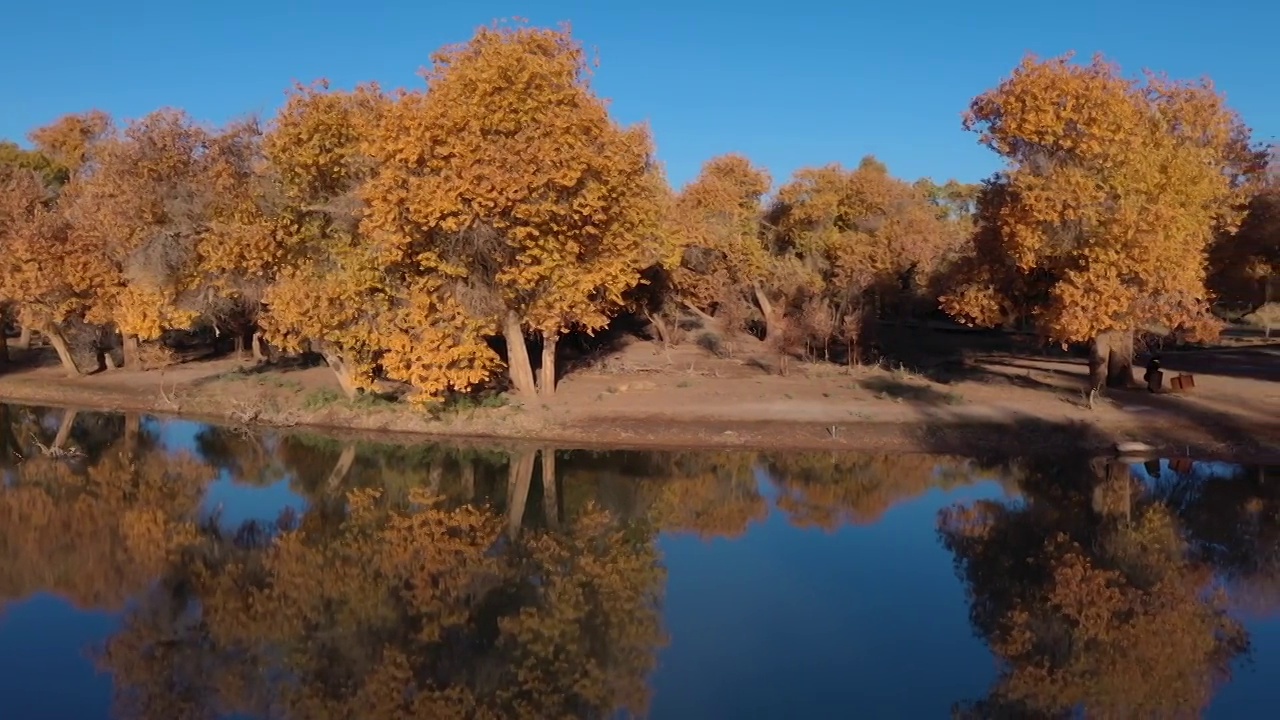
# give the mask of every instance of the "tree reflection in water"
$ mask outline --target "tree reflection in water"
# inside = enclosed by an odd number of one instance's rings
[[[1195,715],[1205,707],[1249,642],[1228,608],[1264,613],[1277,607],[1280,495],[1271,476],[1224,477],[1173,464],[1141,483],[1120,463],[1048,462],[984,473],[960,458],[882,455],[560,451],[534,446],[482,449],[386,445],[208,427],[195,436],[194,454],[168,453],[140,418],[0,407],[0,554],[0,604],[51,591],[84,608],[123,612],[123,624],[93,655],[115,683],[117,715],[124,718],[218,717],[229,713],[268,717],[598,717],[645,713],[657,654],[666,641],[660,613],[666,577],[655,542],[660,531],[721,539],[741,536],[775,510],[793,525],[830,529],[874,522],[892,506],[935,488],[957,488],[983,473],[1005,481],[1007,499],[956,506],[941,513],[940,533],[969,592],[972,623],[1003,663],[1000,678],[987,697],[956,709],[967,716],[1057,717],[1083,709],[1090,717]],[[284,482],[305,499],[306,510],[232,528],[199,509],[209,482],[221,474],[247,486]],[[73,457],[47,456],[38,446],[76,448]],[[770,475],[777,500],[770,504],[757,473]]]
[[[1082,711],[1087,717],[1199,717],[1217,689],[1230,678],[1232,662],[1249,650],[1249,639],[1241,623],[1228,613],[1230,598],[1222,580],[1237,571],[1210,547],[1230,548],[1253,542],[1236,532],[1246,524],[1203,523],[1204,514],[1231,518],[1224,510],[1249,504],[1238,497],[1216,508],[1212,488],[1195,492],[1186,481],[1163,485],[1140,483],[1125,465],[1115,461],[1082,462],[1077,458],[1029,467],[1020,501],[982,501],[943,510],[939,528],[944,545],[952,552],[970,598],[972,623],[1002,663],[1001,676],[986,699],[956,708],[965,717],[1066,717]]]

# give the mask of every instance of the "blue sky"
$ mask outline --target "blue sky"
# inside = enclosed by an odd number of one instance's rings
[[[596,86],[623,122],[649,121],[672,183],[683,184],[709,156],[740,151],[769,168],[778,182],[798,167],[836,161],[851,165],[868,152],[879,156],[897,176],[978,179],[997,168],[997,160],[960,129],[959,115],[973,96],[1001,80],[1028,50],[1049,56],[1073,49],[1085,57],[1100,49],[1130,72],[1147,66],[1177,77],[1211,76],[1263,140],[1280,136],[1280,95],[1276,90],[1273,28],[1280,27],[1280,3],[1153,1],[1046,3],[867,2],[787,3],[740,0],[734,3],[694,2],[391,2],[336,0],[107,3],[67,0],[7,3],[5,41],[0,44],[0,137],[16,138],[63,113],[97,107],[127,119],[169,105],[216,124],[248,113],[271,114],[292,82],[326,77],[341,87],[372,79],[388,87],[421,86],[416,72],[439,45],[467,40],[476,27],[500,17],[521,16],[541,25],[570,20],[579,39],[600,52]]]

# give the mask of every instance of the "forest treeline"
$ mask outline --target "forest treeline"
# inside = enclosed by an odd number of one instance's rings
[[[647,127],[619,125],[589,84],[589,57],[568,30],[495,25],[433,54],[420,89],[389,92],[374,84],[336,91],[323,82],[294,88],[274,118],[210,127],[173,108],[121,123],[98,110],[70,115],[29,133],[30,145],[0,144],[0,310],[20,328],[47,336],[68,372],[139,365],[143,349],[162,347],[175,333],[210,329],[253,351],[322,355],[348,395],[397,387],[408,400],[431,401],[506,378],[523,395],[555,392],[557,342],[567,333],[596,333],[621,316],[643,318],[662,342],[677,342],[687,317],[721,333],[752,332],[780,357],[854,360],[864,351],[871,321],[944,312],[966,325],[1032,327],[1049,341],[1092,345],[1095,384],[1127,382],[1135,335],[1156,328],[1195,339],[1216,332],[1210,305],[1219,299],[1265,304],[1260,290],[1279,265],[1280,185],[1267,172],[1268,157],[1210,84],[1124,76],[1105,60],[1026,59],[1006,78],[974,100],[963,121],[1007,166],[982,184],[901,179],[870,155],[854,169],[833,165],[799,170],[777,187],[768,172],[739,154],[712,158],[692,182],[676,191],[664,177]]]

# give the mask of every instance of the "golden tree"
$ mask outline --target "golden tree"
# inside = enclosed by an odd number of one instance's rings
[[[1030,282],[1044,295],[1037,300],[1033,316],[1043,334],[1055,341],[1092,343],[1091,375],[1094,386],[1130,384],[1134,332],[1154,327],[1212,333],[1205,287],[1205,251],[1215,233],[1238,223],[1247,193],[1247,179],[1257,168],[1259,156],[1249,146],[1249,132],[1208,82],[1178,83],[1148,72],[1142,81],[1122,77],[1118,68],[1097,57],[1088,65],[1073,64],[1070,55],[1044,61],[1029,56],[997,87],[975,98],[966,116],[965,128],[979,132],[982,143],[1004,157],[1008,164],[997,180],[1000,202],[987,203],[982,217],[991,247],[978,249],[962,283],[941,299],[944,309],[964,322],[992,326],[1007,319],[1017,301],[1006,293]]]
[[[463,315],[499,326],[506,341],[508,369],[516,391],[528,395],[536,391],[524,333],[531,332],[542,337],[541,393],[554,393],[556,340],[565,331],[576,327],[590,332],[604,327],[647,263],[646,241],[656,233],[659,192],[648,132],[642,128],[622,129],[610,118],[605,103],[592,93],[587,77],[585,53],[566,28],[558,30],[494,26],[480,29],[468,43],[439,50],[425,76],[429,91],[402,95],[364,145],[378,166],[362,194],[370,209],[361,229],[380,247],[380,263],[404,266],[408,275],[424,273],[431,278],[425,291],[457,303],[460,313],[448,308],[425,308],[457,319],[448,325],[463,329]],[[464,331],[457,346],[467,352],[472,342]]]
[[[375,254],[356,231],[362,210],[354,194],[369,171],[369,164],[359,152],[360,132],[384,100],[381,91],[371,86],[349,93],[328,91],[326,82],[295,89],[277,115],[264,140],[264,150],[280,206],[269,220],[268,232],[237,235],[240,244],[234,249],[236,269],[261,272],[272,279],[263,297],[267,309],[261,323],[267,339],[289,351],[309,349],[321,354],[334,372],[344,392],[353,397],[359,389],[371,387],[377,356],[377,320],[388,307],[382,273]]]
[[[263,295],[268,310],[261,322],[267,338],[287,350],[309,349],[323,355],[348,397],[372,388],[377,366],[391,379],[408,383],[419,392],[414,399],[433,400],[449,389],[464,390],[486,379],[498,360],[483,340],[490,321],[467,312],[449,276],[429,271],[421,261],[398,261],[384,235],[366,226],[366,184],[379,166],[366,151],[366,137],[399,107],[375,86],[364,86],[352,92],[329,92],[324,83],[293,92],[263,141],[275,196],[266,231],[242,233],[230,265],[247,274],[272,278]]]
[[[1280,273],[1280,156],[1273,151],[1270,160],[1270,173],[1249,202],[1246,215],[1237,231],[1222,233],[1211,248],[1209,258],[1209,285],[1218,299],[1242,304],[1252,311],[1269,303],[1280,302],[1280,294],[1272,290]]]
[[[24,328],[37,330],[46,336],[55,349],[64,369],[71,374],[79,374],[79,369],[63,333],[64,324],[71,319],[81,317],[91,308],[110,277],[110,269],[94,245],[72,229],[66,221],[60,202],[36,171],[0,165],[0,305],[13,304],[17,318]]]
[[[677,254],[669,259],[672,289],[682,305],[705,317],[718,314],[743,317],[742,307],[754,308],[763,320],[766,338],[776,333],[786,309],[785,300],[776,308],[786,275],[783,261],[775,257],[765,241],[762,200],[772,186],[768,172],[756,167],[744,156],[731,154],[714,158],[705,163],[699,175],[676,196],[669,210],[666,233],[672,236]]]
[[[263,356],[257,329],[257,322],[265,289],[285,259],[284,244],[279,241],[270,204],[274,197],[262,147],[262,131],[256,121],[248,120],[232,124],[208,137],[204,154],[201,181],[209,195],[197,241],[197,284],[204,297],[201,308],[220,331],[224,329],[233,334],[237,354],[247,345],[256,359]]]
[[[193,324],[199,314],[193,290],[199,237],[210,196],[204,183],[204,153],[210,134],[179,110],[160,110],[129,124],[120,134],[100,140],[93,148],[92,171],[76,176],[62,194],[75,235],[84,237],[110,263],[112,274],[87,316],[90,321],[114,325],[124,337],[125,366],[136,366],[137,342],[157,340],[166,329],[184,329]]]
[[[879,316],[883,305],[897,303],[900,316],[907,311],[918,290],[959,242],[960,237],[944,219],[942,211],[922,189],[892,177],[885,165],[869,155],[851,172],[837,165],[798,170],[791,181],[782,187],[770,215],[782,246],[792,248],[820,279],[815,299],[829,322],[807,331],[825,345],[832,334],[842,334],[851,347],[856,343],[864,304],[869,304],[871,313]]]

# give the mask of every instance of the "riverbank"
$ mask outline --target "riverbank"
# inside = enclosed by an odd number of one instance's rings
[[[579,447],[714,448],[1013,454],[1070,449],[1106,452],[1121,440],[1146,442],[1165,454],[1280,461],[1280,345],[1166,354],[1166,373],[1195,372],[1196,388],[1188,394],[1158,395],[1128,390],[1092,400],[1083,393],[1085,366],[1075,359],[990,354],[919,371],[793,363],[784,377],[755,360],[718,356],[693,345],[669,349],[637,341],[603,360],[568,373],[554,397],[523,401],[503,396],[449,409],[437,416],[404,405],[367,400],[351,402],[340,397],[335,380],[326,368],[257,366],[233,359],[197,361],[150,372],[114,372],[69,378],[37,348],[0,375],[0,400],[16,403],[185,417],[221,423],[307,428],[337,434],[409,440],[436,438],[487,440]]]

